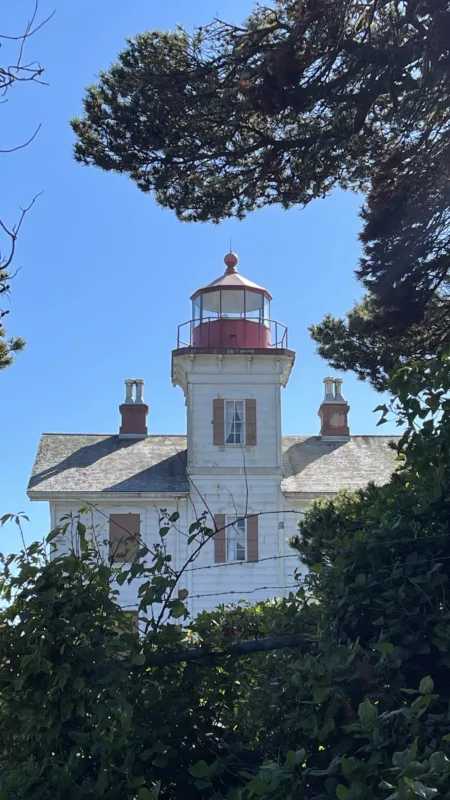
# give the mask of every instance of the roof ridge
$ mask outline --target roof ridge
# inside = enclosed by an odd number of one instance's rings
[[[41,436],[102,436],[106,437],[119,436],[119,433],[94,433],[72,432],[42,432]],[[148,434],[145,439],[152,438],[186,438],[187,434],[168,434],[163,433],[159,434]]]
[[[116,436],[120,434],[108,432],[104,433],[68,432],[46,431],[48,432],[42,432],[41,436],[103,436],[107,437]],[[360,438],[401,438],[401,434],[375,434],[350,434],[350,440]],[[147,439],[154,438],[186,438],[188,433],[153,433],[146,436]],[[294,438],[308,438],[321,440],[320,434],[284,434],[281,439]],[[330,443],[329,439],[324,443]]]

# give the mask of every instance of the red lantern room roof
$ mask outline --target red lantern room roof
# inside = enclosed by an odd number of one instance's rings
[[[237,268],[238,258],[236,254],[230,252],[225,256],[224,261],[226,268],[224,274],[210,283],[196,290],[190,299],[195,300],[201,294],[213,291],[219,289],[247,289],[259,292],[265,295],[268,300],[272,300],[272,297],[266,289],[251,281],[238,273]]]

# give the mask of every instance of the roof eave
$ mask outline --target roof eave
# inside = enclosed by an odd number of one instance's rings
[[[154,492],[128,492],[106,491],[97,492],[89,491],[81,492],[54,490],[52,491],[27,490],[27,496],[32,501],[78,501],[82,503],[88,500],[94,502],[109,500],[155,500],[162,499],[167,500],[167,497],[180,498],[189,496],[189,490],[173,490],[169,490]]]
[[[332,491],[328,490],[324,491],[287,491],[282,489],[282,494],[286,500],[299,501],[303,501],[307,502],[315,499],[324,498],[331,498],[336,497],[337,491]]]

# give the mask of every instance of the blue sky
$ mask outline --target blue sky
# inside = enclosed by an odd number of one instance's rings
[[[322,379],[330,370],[316,354],[306,328],[329,312],[342,316],[361,294],[353,275],[360,252],[358,240],[360,197],[339,192],[304,209],[283,212],[277,207],[256,212],[241,223],[230,219],[219,226],[181,223],[126,178],[77,165],[72,158],[73,136],[68,120],[80,113],[84,87],[114,60],[126,37],[146,29],[171,29],[181,22],[188,28],[206,23],[215,15],[240,22],[252,8],[247,0],[211,0],[152,2],[148,0],[41,0],[41,17],[56,8],[56,16],[29,42],[27,56],[41,60],[49,86],[20,86],[1,109],[0,148],[25,140],[41,122],[42,129],[30,147],[2,158],[1,214],[13,223],[18,205],[25,204],[38,192],[44,192],[24,224],[15,263],[22,267],[13,285],[7,333],[24,336],[28,345],[12,367],[0,373],[1,454],[2,466],[0,513],[26,511],[32,520],[25,530],[28,541],[43,536],[48,530],[48,509],[45,503],[29,503],[24,492],[41,432],[115,432],[118,428],[118,405],[123,398],[125,377],[143,376],[151,411],[149,426],[152,433],[181,433],[185,431],[185,407],[181,391],[170,384],[170,360],[178,325],[190,317],[189,296],[195,289],[221,274],[230,236],[244,275],[269,289],[273,296],[272,316],[289,325],[289,344],[298,354],[290,383],[283,393],[283,433],[288,434],[317,434],[319,421],[317,411],[322,395]],[[344,377],[344,392],[351,405],[350,422],[353,433],[375,433],[378,416],[371,411],[381,398],[350,374]],[[33,0],[7,5],[2,14],[2,34],[20,32]],[[4,527],[0,547],[4,552],[19,545],[14,529]],[[396,427],[385,425],[380,432],[393,433]]]

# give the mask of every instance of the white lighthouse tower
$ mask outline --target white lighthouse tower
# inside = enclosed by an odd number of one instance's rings
[[[237,270],[238,257],[233,253],[225,255],[225,274],[192,294],[192,315],[189,321],[179,326],[177,347],[172,354],[172,379],[184,392],[187,409],[187,470],[197,514],[204,511],[214,518],[218,529],[226,528],[211,543],[215,555],[205,547],[202,556],[205,562],[240,562],[248,572],[245,580],[256,585],[264,581],[263,571],[269,579],[279,581],[283,567],[269,562],[266,570],[255,571],[256,563],[266,556],[284,553],[283,499],[280,487],[282,471],[281,413],[280,390],[287,384],[296,354],[288,348],[288,331],[285,325],[271,319],[270,306],[271,296],[267,290],[240,275]],[[230,571],[215,570],[214,587],[230,588]]]

